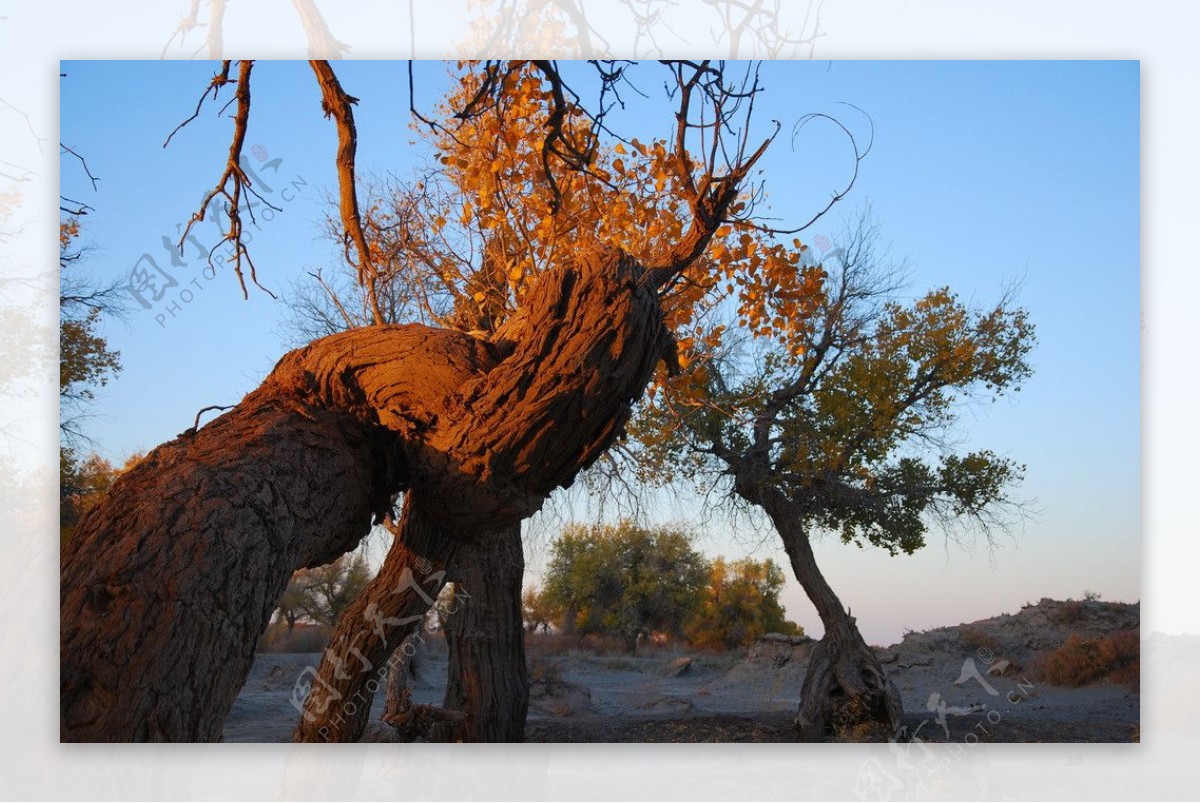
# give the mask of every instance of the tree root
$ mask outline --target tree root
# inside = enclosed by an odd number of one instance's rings
[[[899,691],[883,669],[880,663],[853,626],[851,619],[850,632],[840,634],[835,630],[828,633],[813,649],[802,691],[800,707],[794,724],[805,741],[821,741],[832,739],[839,741],[870,742],[886,741],[898,735],[902,720],[902,707]]]

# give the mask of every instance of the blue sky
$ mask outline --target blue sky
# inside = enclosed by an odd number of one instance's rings
[[[835,543],[818,544],[818,560],[871,641],[892,642],[905,628],[920,629],[1010,611],[1042,596],[1079,596],[1086,588],[1113,600],[1139,598],[1139,70],[1137,62],[908,62],[778,62],[764,66],[760,120],[780,119],[785,131],[763,162],[773,209],[787,220],[805,220],[844,179],[849,168],[847,145],[828,125],[809,125],[790,143],[791,125],[806,112],[832,113],[863,137],[869,124],[849,103],[870,115],[876,140],[853,193],[833,216],[814,225],[808,234],[836,236],[839,218],[869,200],[895,255],[911,260],[914,294],[943,284],[984,305],[1015,281],[1038,329],[1034,377],[1016,397],[972,408],[963,415],[963,444],[991,448],[1029,466],[1020,495],[1041,511],[991,552],[981,540],[972,548],[944,544],[936,533],[918,556],[896,558]],[[144,253],[180,282],[157,303],[107,327],[111,344],[122,351],[125,369],[95,404],[88,430],[110,460],[151,448],[188,427],[202,406],[234,403],[255,386],[285,350],[283,304],[254,289],[246,301],[229,274],[206,280],[190,245],[184,266],[173,266],[161,238],[172,238],[220,173],[230,129],[210,105],[164,149],[165,136],[190,113],[215,67],[198,62],[66,62],[61,87],[63,142],[84,154],[101,183],[98,193],[69,159],[62,166],[62,191],[97,208],[85,221],[83,240],[94,248],[87,265],[101,278],[126,277]],[[247,143],[280,211],[254,230],[251,245],[262,283],[277,292],[310,269],[335,263],[338,253],[319,236],[327,191],[333,186],[334,129],[320,115],[318,92],[303,62],[261,62],[255,67],[254,108]],[[348,62],[337,67],[347,91],[357,97],[361,170],[406,175],[425,156],[408,127],[405,63]],[[785,557],[717,518],[699,543],[711,553]],[[655,104],[631,103],[628,122],[654,136],[670,124]],[[427,107],[445,84],[443,66],[417,65],[418,101]],[[816,619],[794,583],[783,597],[791,616],[816,631]],[[638,81],[653,98],[661,78]]]

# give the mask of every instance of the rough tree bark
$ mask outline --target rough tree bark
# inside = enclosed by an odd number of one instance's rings
[[[460,543],[518,522],[538,510],[552,489],[569,485],[580,470],[593,462],[623,430],[634,401],[642,394],[659,359],[672,353],[672,339],[662,323],[662,312],[648,275],[625,255],[607,251],[580,260],[575,267],[543,274],[521,311],[498,331],[494,346],[504,357],[490,372],[455,395],[444,414],[424,428],[420,448],[407,451],[411,495],[428,519]],[[356,700],[369,691],[368,672],[346,672],[341,669],[355,662],[378,666],[403,638],[402,615],[378,621],[380,636],[363,662],[352,650],[361,621],[350,615],[340,620],[305,708],[304,718],[292,737],[297,741],[356,741],[366,721],[333,722],[339,711],[329,700]],[[391,606],[389,584],[370,584],[358,600],[364,605]],[[398,577],[390,552],[381,571]]]
[[[825,630],[823,637],[813,648],[801,695],[795,726],[805,741],[820,741],[830,736],[851,738],[855,741],[885,740],[896,735],[902,723],[902,705],[899,691],[859,632],[855,623],[823,576],[817,564],[799,506],[775,489],[758,489],[755,501],[762,506],[781,536],[795,575],[818,612]]]
[[[440,727],[438,741],[491,742],[522,742],[529,699],[522,616],[520,601],[524,570],[524,558],[519,525],[512,525],[472,544],[459,548],[453,563],[455,601],[445,629],[449,652],[448,683],[443,707],[467,714],[464,721]]]
[[[66,741],[215,741],[252,660],[254,645],[290,575],[297,567],[321,565],[351,548],[393,506],[397,494],[407,489],[405,548],[431,567],[445,562],[456,543],[516,522],[536,511],[552,489],[569,483],[618,436],[659,359],[671,349],[653,281],[625,254],[601,251],[543,274],[518,315],[489,343],[455,332],[420,326],[377,326],[326,337],[285,356],[260,387],[216,421],[162,445],[115,483],[108,496],[85,516],[63,559],[61,593],[60,737]],[[369,673],[342,669],[352,664],[382,666],[426,586],[418,584],[397,603],[394,584],[372,583],[343,617],[317,677],[345,701],[352,679]],[[354,639],[369,611],[399,613],[376,619],[375,646],[369,655]],[[323,727],[321,703],[333,695],[308,695],[303,726]],[[402,573],[404,560],[397,559],[391,577]]]
[[[384,712],[382,717],[383,721],[390,723],[404,718],[412,707],[411,692],[416,675],[413,658],[416,650],[416,637],[408,637],[389,659]]]
[[[375,691],[386,686],[390,658],[420,629],[426,614],[446,582],[446,563],[454,552],[454,542],[440,537],[422,518],[410,494],[395,532],[396,538],[380,571],[344,612],[318,669],[311,670],[299,679],[293,693],[293,702],[303,710],[292,738],[297,741],[356,741],[366,728]]]
[[[356,419],[301,405],[275,395],[267,384],[232,412],[197,432],[165,443],[117,481],[108,496],[84,517],[63,558],[61,581],[60,737],[65,741],[215,741],[252,660],[256,640],[294,568],[324,564],[355,545],[368,530],[372,512],[388,502],[384,487],[388,437]]]

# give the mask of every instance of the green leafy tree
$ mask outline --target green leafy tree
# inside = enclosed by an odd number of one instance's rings
[[[712,562],[701,608],[687,629],[688,640],[694,645],[701,647],[730,649],[749,644],[767,633],[781,633],[787,635],[801,635],[804,629],[787,618],[778,597],[786,581],[782,569],[772,560],[757,561],[747,558],[730,563],[719,557]]]
[[[854,722],[889,735],[900,724],[900,696],[860,635],[855,622],[819,570],[810,544],[814,533],[833,532],[848,544],[879,546],[894,555],[922,548],[931,521],[948,526],[964,517],[987,527],[1004,522],[1000,514],[1012,502],[1007,492],[1022,477],[1023,467],[987,449],[958,453],[950,447],[959,411],[968,400],[994,399],[1013,391],[1032,373],[1027,358],[1035,339],[1029,316],[1007,297],[990,309],[972,309],[945,287],[908,302],[897,300],[900,272],[886,268],[876,253],[877,230],[864,218],[822,268],[827,274],[821,303],[803,320],[801,343],[787,342],[764,331],[742,350],[727,336],[696,338],[709,344],[642,414],[634,430],[644,447],[642,471],[646,479],[686,476],[707,484],[723,477],[740,500],[763,511],[779,534],[796,575],[820,616],[826,632],[813,653],[796,724],[813,739]]]
[[[659,630],[680,636],[684,625],[700,607],[709,570],[706,559],[691,547],[688,537],[681,531],[663,528],[648,529],[626,521],[617,525],[569,526],[553,546],[545,580],[544,596],[550,604],[560,606],[568,618],[563,627],[569,632],[608,634],[621,638],[633,654],[640,638]]]

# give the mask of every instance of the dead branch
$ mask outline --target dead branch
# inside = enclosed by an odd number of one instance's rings
[[[334,36],[313,0],[292,0],[293,5],[297,12],[305,31],[308,42],[308,54],[312,57],[320,57],[338,59],[350,49],[349,45],[338,40]]]
[[[378,298],[376,271],[361,223],[355,183],[355,160],[357,136],[352,107],[358,99],[346,94],[328,62],[321,60],[310,60],[310,64],[317,78],[322,94],[322,106],[326,117],[334,118],[339,141],[336,159],[339,184],[339,208],[344,229],[343,243],[346,260],[356,267],[359,281],[366,290],[374,322],[379,325],[385,322]],[[357,253],[357,261],[352,257],[350,251],[352,244]]]
[[[98,190],[98,182],[100,179],[92,173],[84,157],[70,147],[60,142],[60,154],[67,153],[78,159],[85,173],[92,184],[94,190]]]
[[[185,227],[179,240],[180,251],[194,224],[204,221],[213,200],[219,197],[226,200],[225,211],[229,219],[229,228],[209,252],[208,261],[212,266],[212,253],[228,242],[234,250],[234,267],[244,298],[248,297],[242,265],[243,259],[249,269],[251,281],[274,299],[275,295],[258,281],[255,266],[243,239],[241,213],[243,201],[243,190],[274,210],[281,211],[254,189],[251,181],[241,166],[241,156],[248,124],[251,101],[250,79],[254,61],[245,59],[239,63],[239,72],[235,97],[234,131],[224,171],[214,187],[204,197],[198,210],[194,213]],[[215,76],[198,103],[196,112],[176,128],[164,143],[164,147],[179,130],[197,117],[201,106],[211,90],[214,100],[221,86],[229,82],[228,74],[230,62],[224,62],[221,71]],[[255,222],[252,204],[247,198],[246,208],[252,223]]]

